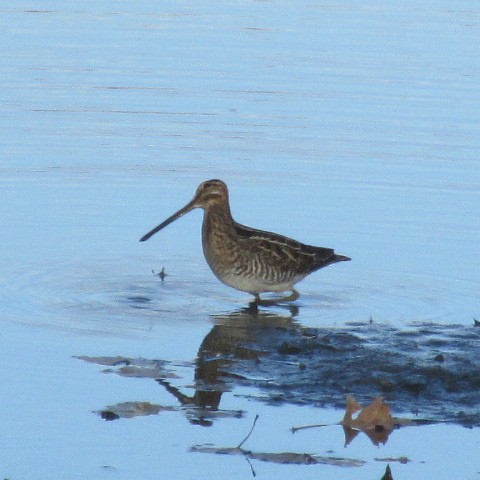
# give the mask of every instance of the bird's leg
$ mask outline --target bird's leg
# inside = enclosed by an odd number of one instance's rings
[[[249,303],[249,307],[248,308],[253,311],[251,312],[257,313],[258,311],[258,306],[262,304],[261,302],[262,302],[258,293],[254,293],[254,299],[253,301]]]
[[[299,298],[300,294],[299,293],[296,289],[292,288],[291,293],[290,295],[283,298],[282,301],[293,301]]]
[[[269,306],[274,305],[285,302],[290,302],[296,300],[300,295],[298,291],[292,288],[291,294],[283,297],[268,299],[261,299],[258,293],[255,293],[255,299],[253,303],[254,304],[262,306]]]

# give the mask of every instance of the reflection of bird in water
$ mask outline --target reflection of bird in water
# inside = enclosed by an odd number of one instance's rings
[[[299,294],[294,288],[295,284],[311,273],[332,263],[351,260],[348,256],[336,255],[333,249],[307,245],[278,234],[251,228],[235,222],[230,211],[227,186],[221,180],[210,180],[200,184],[193,199],[182,208],[141,238],[140,241],[144,241],[169,224],[193,209],[201,207],[204,211],[202,231],[202,244],[205,257],[213,272],[221,282],[238,290],[248,292],[255,295],[255,301],[264,304],[276,303],[274,301],[260,300],[259,293],[291,291],[291,295],[280,298],[275,301],[289,301],[297,299]]]
[[[188,417],[192,423],[204,426],[210,426],[214,418],[221,416],[241,416],[243,412],[220,411],[219,407],[221,399],[223,393],[230,390],[230,380],[238,384],[246,379],[240,374],[235,374],[235,364],[240,361],[250,362],[255,365],[270,352],[253,347],[259,342],[257,338],[279,329],[295,329],[295,323],[291,316],[282,316],[272,313],[260,312],[255,308],[247,308],[228,314],[215,316],[216,323],[201,343],[195,364],[195,393],[191,396],[186,395],[168,381],[161,378],[156,380],[185,407]],[[293,305],[290,309],[293,316],[298,312],[298,308]]]

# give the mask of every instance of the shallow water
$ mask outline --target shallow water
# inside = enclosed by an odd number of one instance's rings
[[[394,6],[371,2],[337,4],[252,2],[248,3],[118,2],[113,5],[44,2],[0,9],[3,59],[0,69],[1,110],[0,207],[4,251],[0,281],[2,361],[1,421],[4,433],[0,474],[7,478],[246,478],[253,469],[259,478],[381,478],[389,461],[394,478],[477,478],[480,467],[478,460],[480,411],[478,344],[480,233],[479,63],[477,49],[480,11],[475,3],[447,1],[423,6],[411,1]],[[233,214],[241,223],[278,232],[352,257],[352,262],[323,269],[298,285],[301,296],[292,307],[247,309],[250,296],[221,286],[206,266],[200,246],[200,212],[193,212],[144,244],[138,238],[189,200],[200,181],[218,176],[229,184]],[[350,393],[364,405],[383,394],[395,417],[433,421],[428,425],[399,428],[377,446],[363,432],[344,448],[343,407]],[[330,463],[284,465],[273,454],[283,452],[347,459],[348,467]],[[244,448],[253,455],[205,453],[206,446],[235,447],[245,438],[257,413],[260,417]],[[318,423],[329,426],[290,433],[290,427]],[[163,281],[155,275],[164,267],[167,275]]]

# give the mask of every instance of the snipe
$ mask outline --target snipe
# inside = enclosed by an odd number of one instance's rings
[[[349,257],[335,254],[333,249],[307,245],[278,234],[251,228],[237,223],[231,216],[227,187],[224,182],[215,179],[203,182],[198,188],[193,199],[182,208],[141,238],[140,241],[145,241],[160,230],[193,209],[201,207],[204,211],[202,231],[202,244],[205,257],[212,271],[221,282],[238,290],[254,294],[256,303],[267,304],[295,300],[300,294],[292,287],[298,282],[314,271],[336,262],[349,261]],[[285,292],[290,291],[291,295],[272,300],[260,300],[259,293],[270,292]]]

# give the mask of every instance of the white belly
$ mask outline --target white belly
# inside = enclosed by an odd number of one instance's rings
[[[294,284],[301,280],[305,276],[298,276],[290,281],[278,284],[272,284],[263,282],[261,279],[232,275],[221,276],[217,276],[223,283],[238,290],[254,294],[254,293],[271,292],[282,292],[292,290]]]

